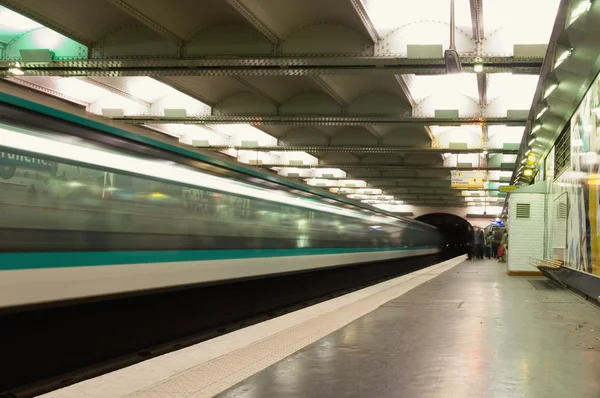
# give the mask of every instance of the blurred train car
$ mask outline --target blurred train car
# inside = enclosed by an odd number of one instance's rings
[[[206,156],[189,150],[183,155],[168,151],[160,141],[144,144],[43,116],[26,116],[13,108],[5,110],[0,132],[0,308],[135,292],[301,271],[439,253],[442,238],[435,227],[393,215],[374,208],[233,164],[217,166],[206,161]]]

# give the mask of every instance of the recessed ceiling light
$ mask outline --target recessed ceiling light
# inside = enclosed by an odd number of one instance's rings
[[[24,75],[25,72],[23,71],[19,68],[16,68],[12,67],[14,68],[9,68],[8,71],[10,74],[17,75]]]

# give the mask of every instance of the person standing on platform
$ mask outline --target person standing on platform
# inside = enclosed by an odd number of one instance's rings
[[[479,230],[474,232],[474,255],[476,259],[483,259],[483,252],[485,243],[484,240],[484,236],[483,231]]]
[[[492,251],[492,257],[496,258],[497,256],[498,249],[500,245],[501,235],[498,230],[493,234]]]
[[[485,254],[488,259],[491,259],[493,254],[492,255],[493,241],[493,236],[491,232],[492,231],[490,231],[485,239]]]
[[[507,231],[505,231],[502,237],[500,242],[500,246],[503,248],[502,251],[502,256],[501,256],[499,261],[504,263],[506,261],[508,249],[508,235]]]

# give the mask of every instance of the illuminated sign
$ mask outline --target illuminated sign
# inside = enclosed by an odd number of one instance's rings
[[[519,188],[516,186],[500,186],[500,192],[511,192]]]
[[[486,177],[484,172],[474,171],[467,171],[451,170],[451,188],[475,188],[484,189]]]

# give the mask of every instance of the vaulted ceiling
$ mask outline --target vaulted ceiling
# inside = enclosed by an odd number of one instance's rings
[[[456,0],[456,49],[460,53],[463,73],[447,75],[442,52],[450,46],[450,0],[371,0],[0,0],[0,40],[3,46],[0,74],[10,81],[86,106],[87,110],[129,124],[141,125],[168,135],[184,143],[228,154],[243,162],[340,193],[394,211],[403,205],[502,206],[504,199],[498,186],[511,182],[526,129],[531,130],[530,113],[561,0]],[[450,171],[455,169],[484,171],[489,182],[482,191],[450,189]]]

